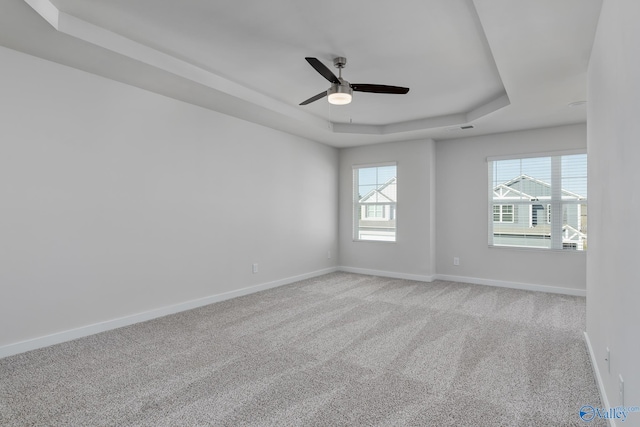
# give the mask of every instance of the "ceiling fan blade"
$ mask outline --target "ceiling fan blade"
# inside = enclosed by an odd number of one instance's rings
[[[323,98],[323,97],[327,96],[327,91],[324,91],[306,100],[299,104],[300,105],[306,105],[313,102]]]
[[[351,88],[355,91],[364,92],[378,93],[389,94],[405,94],[409,92],[409,88],[395,86],[372,84],[351,84]]]
[[[340,81],[336,75],[320,61],[316,58],[312,57],[306,57],[307,62],[320,74],[332,83],[336,84],[340,84]]]

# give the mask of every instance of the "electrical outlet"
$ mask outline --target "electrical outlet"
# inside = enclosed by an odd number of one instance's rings
[[[453,260],[453,265],[458,266],[460,265],[460,261],[459,257],[454,257]]]
[[[258,272],[258,263],[254,263],[252,266],[252,270],[253,274],[259,273]]]
[[[605,360],[607,364],[607,371],[610,375],[610,350],[607,346],[606,351],[606,355]]]
[[[331,250],[327,251],[327,259],[331,259],[331,251],[329,251]]]
[[[625,406],[624,401],[624,381],[621,375],[619,375],[619,394],[620,404],[621,406]]]

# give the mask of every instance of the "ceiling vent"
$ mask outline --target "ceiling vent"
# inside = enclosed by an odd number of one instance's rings
[[[463,126],[456,126],[445,128],[445,130],[451,132],[456,131],[473,129],[475,127],[472,125],[465,125]]]

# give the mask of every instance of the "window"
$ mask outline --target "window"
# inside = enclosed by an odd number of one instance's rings
[[[396,241],[396,231],[397,167],[395,163],[379,164],[353,167],[354,194],[353,198],[354,226],[354,241]]]
[[[587,246],[587,155],[583,153],[556,153],[547,155],[536,155],[519,158],[489,158],[489,246],[529,247],[551,249],[586,250]]]
[[[381,205],[367,205],[366,207],[365,218],[362,218],[368,220],[385,219],[385,215],[384,214],[385,210],[385,206]]]
[[[493,205],[493,222],[505,222],[514,223],[514,205]]]

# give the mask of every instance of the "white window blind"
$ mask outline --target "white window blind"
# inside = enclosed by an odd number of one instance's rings
[[[528,247],[550,249],[587,250],[587,154],[581,153],[505,159],[489,159],[489,245],[494,246]]]
[[[396,214],[397,192],[397,167],[394,162],[374,165],[358,166],[353,166],[353,182],[354,188],[353,195],[354,241],[396,241]]]

